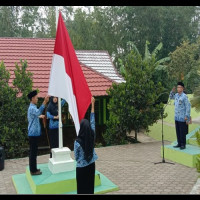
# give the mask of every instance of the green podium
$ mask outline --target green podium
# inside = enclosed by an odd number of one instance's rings
[[[29,169],[29,166],[26,167],[26,173],[24,174],[17,174],[12,176],[12,179],[16,190],[18,194],[77,194],[76,181],[76,170],[54,174],[49,170],[48,165],[47,163],[43,164],[38,164],[38,168],[40,168],[42,172],[42,175],[31,176]],[[95,173],[95,186],[94,193],[97,194],[102,194],[113,191],[118,190],[119,190],[118,186],[116,185],[112,182],[105,176],[103,174],[96,170]]]

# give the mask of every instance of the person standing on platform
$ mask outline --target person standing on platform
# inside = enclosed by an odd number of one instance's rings
[[[39,136],[40,138],[41,132],[41,127],[39,118],[43,118],[46,116],[41,114],[45,108],[45,106],[49,100],[49,96],[46,96],[42,104],[38,110],[37,106],[38,98],[37,91],[35,90],[31,92],[26,96],[29,98],[30,102],[27,115],[28,121],[28,133],[30,149],[29,158],[29,167],[31,175],[39,175],[43,173],[39,170],[41,169],[37,169],[37,159],[38,141]]]
[[[58,133],[59,123],[58,106],[58,99],[59,98],[51,96],[53,97],[50,97],[50,102],[47,108],[47,119],[50,119],[49,124],[49,130],[48,132],[50,145],[50,149],[54,148],[58,148],[59,146],[59,138]],[[61,102],[61,107],[65,104],[66,100],[65,102],[64,98]],[[52,158],[52,152],[50,152],[50,158]]]
[[[81,120],[79,133],[74,143],[74,156],[77,163],[76,166],[76,172],[77,190],[77,194],[94,194],[95,171],[95,162],[98,158],[98,157],[94,149],[96,135],[95,130],[95,116],[94,109],[95,101],[94,97],[92,97],[91,102],[92,104],[90,118],[90,124],[87,119],[83,119]]]
[[[182,82],[178,82],[177,85],[177,93],[175,93],[175,88],[176,90],[175,86],[170,93],[170,99],[174,99],[175,111],[175,122],[177,141],[177,145],[173,147],[175,148],[180,148],[181,150],[186,148],[186,134],[188,134],[188,124],[190,123],[190,119],[191,105],[186,94],[182,91],[184,91],[184,85]]]

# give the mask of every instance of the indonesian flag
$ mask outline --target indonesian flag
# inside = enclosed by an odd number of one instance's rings
[[[69,35],[62,18],[61,12],[59,12],[58,25],[56,35],[54,51],[51,68],[48,92],[49,95],[58,97],[62,98],[66,100],[69,106],[69,111],[72,117],[74,122],[77,135],[78,135],[80,127],[80,122],[84,117],[87,110],[91,102],[91,98],[92,96],[86,81],[71,41]]]

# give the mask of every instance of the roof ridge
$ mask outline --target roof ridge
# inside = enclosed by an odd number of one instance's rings
[[[31,39],[35,40],[37,39],[40,40],[38,39],[45,40],[55,40],[55,38],[38,38],[24,37],[26,38],[22,37],[0,37],[0,39],[22,39],[26,40],[27,39]]]
[[[55,38],[38,38],[24,37],[26,38],[22,37],[0,37],[0,39],[17,39],[22,40],[20,39],[27,40],[55,40]],[[94,50],[90,49],[86,50],[88,49],[82,50],[78,49],[78,50],[75,49],[75,51],[79,52],[77,51],[89,52],[106,52],[109,56],[110,57],[108,50],[100,50],[96,49]],[[111,61],[112,63],[112,60]]]
[[[80,50],[74,50],[77,51],[82,51],[87,52],[85,51],[98,52],[104,52],[108,53],[108,51],[106,50],[94,50],[88,49],[90,50],[84,49],[86,50],[82,50],[78,49]]]

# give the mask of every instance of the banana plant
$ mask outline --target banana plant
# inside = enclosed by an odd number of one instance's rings
[[[145,44],[145,48],[144,57],[142,58],[144,63],[145,62],[150,63],[150,65],[152,68],[152,70],[157,70],[161,71],[162,70],[166,70],[168,65],[164,64],[170,61],[170,57],[160,58],[162,59],[157,60],[157,57],[159,52],[162,48],[163,46],[162,42],[159,43],[152,52],[152,54],[149,50],[150,41],[149,43],[148,39]],[[130,40],[127,44],[127,45],[129,48],[129,50],[133,51],[136,55],[140,55],[142,57],[140,53],[135,44],[131,41]],[[128,73],[127,74],[127,69],[124,67],[123,62],[121,59],[118,59],[120,68],[120,72],[122,75],[122,76],[126,77]]]

